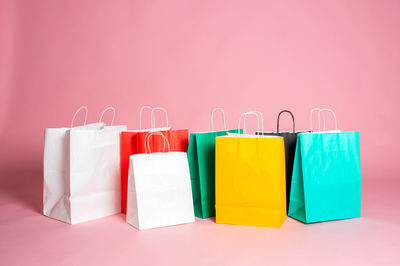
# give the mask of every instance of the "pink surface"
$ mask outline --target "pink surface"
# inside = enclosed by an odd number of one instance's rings
[[[394,1],[199,1],[98,1],[0,0],[0,175],[0,260],[7,265],[40,265],[97,263],[168,264],[174,261],[206,265],[292,262],[362,264],[396,264],[400,233],[398,152],[400,145],[395,133],[400,131],[399,115],[400,81],[400,1]],[[362,163],[362,219],[307,225],[288,219],[281,230],[217,225],[208,220],[189,225],[139,232],[125,223],[122,214],[75,226],[70,226],[41,216],[43,133],[45,127],[69,126],[74,111],[81,105],[89,106],[89,122],[96,122],[105,106],[115,106],[118,111],[116,121],[135,129],[139,126],[138,111],[142,104],[165,107],[169,111],[170,123],[175,128],[188,128],[192,131],[207,130],[210,110],[215,107],[224,107],[229,127],[236,127],[239,114],[252,108],[264,112],[264,130],[274,130],[277,113],[283,108],[294,111],[298,129],[307,129],[309,125],[308,111],[313,107],[326,107],[336,110],[340,130],[360,130]],[[290,126],[286,119],[283,126],[287,130]]]
[[[393,180],[379,180],[370,178],[363,180],[362,197],[362,218],[305,225],[290,218],[286,220],[280,229],[258,227],[225,225],[217,224],[211,219],[196,219],[196,223],[163,228],[138,231],[125,222],[125,216],[121,214],[72,226],[40,215],[41,198],[31,191],[41,189],[37,183],[20,190],[20,194],[11,196],[4,193],[0,195],[1,212],[0,225],[1,234],[0,241],[1,264],[6,265],[304,265],[400,265],[400,245],[399,184]],[[40,172],[35,176],[29,176],[40,179]]]

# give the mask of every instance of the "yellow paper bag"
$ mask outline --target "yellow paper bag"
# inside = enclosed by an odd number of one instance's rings
[[[280,227],[286,218],[286,196],[284,138],[277,136],[269,136],[228,134],[228,136],[216,137],[215,185],[216,193],[216,223],[258,226],[271,227]],[[252,111],[242,115],[241,118],[249,114],[256,114]]]

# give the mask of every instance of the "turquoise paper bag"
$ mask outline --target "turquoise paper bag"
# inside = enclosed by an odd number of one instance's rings
[[[292,180],[291,193],[289,207],[289,216],[305,223],[309,223],[360,217],[361,180],[360,167],[360,144],[358,132],[343,132],[336,131],[332,132],[303,133],[298,135],[295,156]]]

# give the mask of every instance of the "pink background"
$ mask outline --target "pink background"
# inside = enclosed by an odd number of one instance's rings
[[[398,152],[400,145],[395,133],[400,131],[399,115],[400,79],[400,1],[294,1],[165,1],[91,0],[71,1],[31,0],[0,0],[0,139],[0,258],[11,265],[27,264],[42,265],[48,264],[135,262],[165,264],[174,260],[205,265],[257,263],[280,260],[284,262],[313,262],[326,262],[323,257],[332,256],[330,262],[375,263],[395,263],[399,258],[394,251],[399,250],[399,184]],[[361,132],[362,175],[362,218],[358,219],[306,226],[288,218],[281,230],[217,225],[211,220],[199,221],[191,225],[139,232],[124,223],[122,214],[75,226],[70,226],[41,216],[43,133],[46,127],[68,127],[74,112],[81,104],[89,107],[88,122],[97,121],[104,107],[113,106],[117,109],[116,122],[135,130],[139,125],[139,107],[145,104],[167,108],[172,127],[200,131],[207,130],[210,109],[223,106],[229,127],[236,127],[239,114],[254,108],[264,112],[264,130],[275,130],[277,113],[282,109],[292,110],[296,117],[297,129],[309,129],[309,110],[315,106],[335,109],[340,130]],[[287,117],[281,124],[284,129],[291,129]]]

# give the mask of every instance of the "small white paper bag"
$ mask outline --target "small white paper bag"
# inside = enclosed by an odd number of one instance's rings
[[[146,149],[146,154],[136,154],[130,156],[130,161],[128,183],[127,222],[140,230],[153,228],[195,222],[192,198],[191,184],[187,156],[186,152],[170,152],[167,138],[160,132],[151,132],[146,135],[145,141]],[[164,151],[161,153],[151,153],[149,144],[150,138],[155,135],[163,137],[164,141]],[[169,152],[164,152],[167,145]]]

